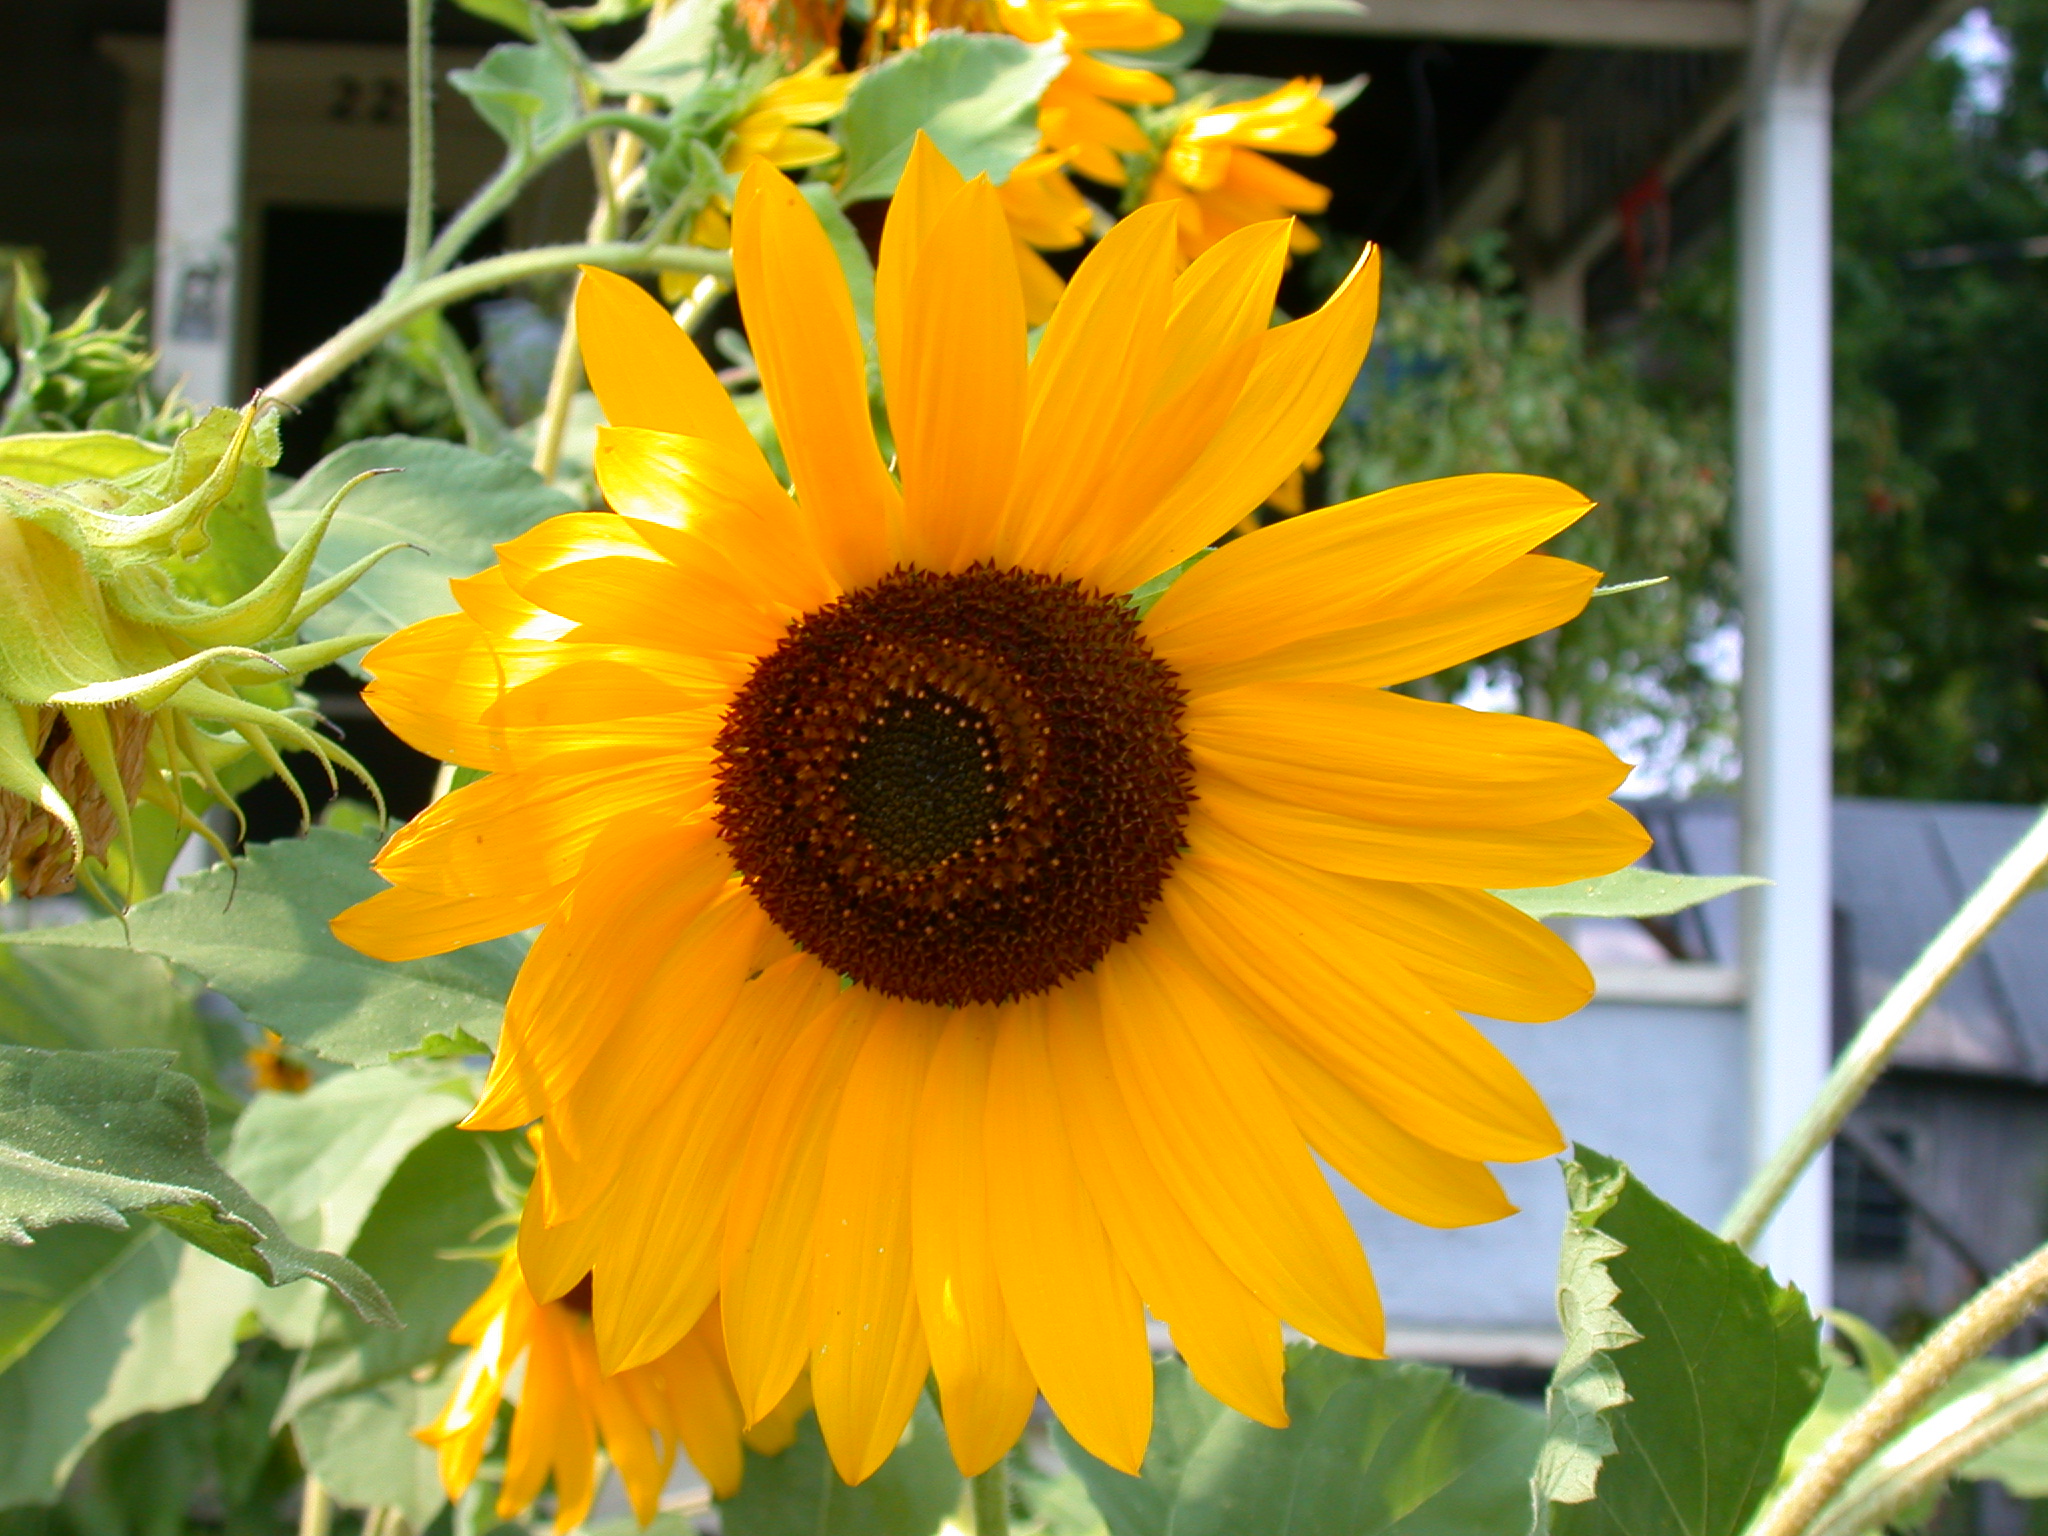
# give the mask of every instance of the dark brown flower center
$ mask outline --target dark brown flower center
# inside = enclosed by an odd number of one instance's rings
[[[905,569],[799,619],[736,696],[718,741],[718,824],[748,885],[774,922],[825,964],[884,994],[950,1006],[1007,1000],[1047,989],[1088,968],[1140,927],[1179,851],[1192,771],[1178,726],[1183,696],[1172,671],[1149,652],[1127,603],[1036,573],[979,567],[952,576]]]

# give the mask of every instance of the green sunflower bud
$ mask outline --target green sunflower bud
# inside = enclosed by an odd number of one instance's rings
[[[292,643],[302,622],[398,545],[391,545],[322,583],[306,584],[321,539],[349,483],[289,551],[278,551],[263,501],[266,476],[279,451],[271,407],[260,401],[239,413],[216,408],[166,448],[109,431],[0,437],[0,880],[24,897],[69,891],[88,860],[109,865],[109,849],[123,848],[119,897],[136,896],[133,811],[143,803],[219,846],[192,803],[232,802],[220,775],[249,757],[281,777],[307,805],[281,754],[302,750],[376,788],[352,757],[312,727],[320,722],[289,686],[295,679],[381,637],[353,634],[306,646]]]

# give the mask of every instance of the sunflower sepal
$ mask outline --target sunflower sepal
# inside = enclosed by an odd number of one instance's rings
[[[296,627],[389,553],[381,550],[309,590],[306,583],[322,540],[343,498],[369,476],[359,475],[338,490],[287,551],[279,551],[264,502],[265,481],[279,454],[274,407],[259,398],[241,411],[214,410],[166,449],[88,433],[81,449],[54,435],[0,454],[0,460],[39,477],[0,476],[0,692],[9,720],[0,738],[0,855],[11,894],[31,896],[67,891],[85,864],[121,848],[121,902],[141,897],[131,809],[146,798],[182,825],[192,819],[180,784],[189,781],[225,801],[219,772],[234,757],[251,753],[311,810],[285,769],[279,746],[313,754],[331,781],[338,766],[378,792],[357,760],[313,727],[319,720],[283,685],[367,641],[360,635],[297,645]],[[143,466],[112,477],[64,478],[81,467],[134,461]]]

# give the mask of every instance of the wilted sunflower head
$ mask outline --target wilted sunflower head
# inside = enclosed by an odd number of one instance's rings
[[[188,790],[228,801],[218,775],[247,753],[287,778],[280,752],[299,749],[364,776],[351,757],[314,729],[289,688],[290,681],[378,638],[359,634],[304,646],[290,643],[304,619],[344,589],[387,550],[316,586],[306,586],[309,567],[340,496],[280,559],[262,504],[264,477],[277,455],[275,427],[260,404],[239,413],[216,409],[166,449],[110,432],[0,438],[0,873],[22,897],[70,890],[82,865],[132,841],[131,810],[146,801],[183,827],[211,836],[188,801]]]
[[[458,586],[462,612],[403,632],[370,655],[372,707],[421,748],[491,774],[438,802],[378,856],[391,888],[335,920],[348,943],[399,960],[541,924],[512,996],[477,1127],[547,1123],[547,1199],[528,1202],[520,1253],[538,1297],[594,1276],[593,1338],[607,1369],[640,1367],[717,1315],[745,1417],[766,1415],[807,1372],[826,1444],[849,1482],[882,1464],[933,1374],[957,1462],[979,1473],[1009,1449],[1041,1394],[1091,1453],[1136,1472],[1151,1428],[1150,1310],[1210,1392],[1264,1424],[1286,1422],[1281,1322],[1350,1354],[1380,1353],[1384,1326],[1365,1257],[1315,1154],[1381,1206],[1432,1226],[1487,1222],[1511,1211],[1487,1163],[1543,1157],[1562,1144],[1541,1100],[1463,1012],[1533,1021],[1583,1004],[1591,977],[1567,945],[1487,890],[1558,883],[1626,865],[1648,841],[1608,796],[1627,770],[1598,740],[1549,722],[1473,712],[1391,690],[1575,616],[1598,573],[1532,552],[1590,505],[1554,480],[1487,474],[1406,487],[1287,520],[1206,552],[1308,456],[1360,371],[1376,314],[1377,261],[1369,254],[1318,312],[1271,325],[1291,228],[1281,220],[1232,233],[1182,270],[1174,207],[1140,209],[1088,255],[1033,349],[999,198],[920,142],[894,193],[875,279],[874,329],[895,459],[878,451],[860,324],[828,238],[796,187],[756,165],[735,199],[735,277],[788,489],[688,336],[633,283],[593,270],[578,291],[578,338],[606,416],[595,464],[610,510],[557,518],[500,547],[500,566]]]

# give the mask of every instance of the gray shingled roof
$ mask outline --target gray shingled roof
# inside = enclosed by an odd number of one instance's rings
[[[2038,817],[2034,807],[1844,798],[1834,802],[1836,1035],[1845,1038],[2001,856]],[[2038,893],[2019,906],[1929,1011],[1898,1053],[1899,1066],[2004,1076],[2048,1084],[2048,893]],[[1739,869],[1739,832],[1734,801],[1704,798],[1696,801],[1646,801],[1632,805],[1658,841],[1649,861],[1660,867],[1699,873],[1729,873]],[[1735,900],[1725,898],[1683,916],[1677,932],[1689,956],[1739,964]]]

